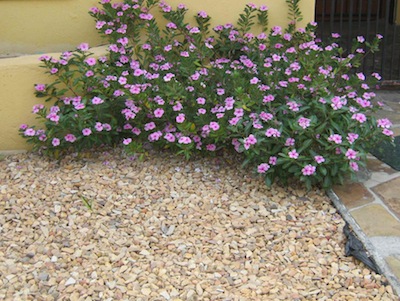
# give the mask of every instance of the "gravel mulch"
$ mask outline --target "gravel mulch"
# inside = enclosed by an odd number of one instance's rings
[[[344,255],[343,220],[323,191],[306,192],[303,188],[293,186],[286,188],[275,185],[269,190],[261,180],[244,171],[233,157],[195,159],[187,161],[169,154],[151,153],[143,162],[127,157],[119,149],[92,155],[89,159],[79,159],[69,156],[58,163],[33,154],[10,155],[0,161],[0,299],[5,300],[398,300],[385,278],[372,272],[362,264]]]

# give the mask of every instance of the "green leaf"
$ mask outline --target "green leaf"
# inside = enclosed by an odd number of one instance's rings
[[[301,153],[309,147],[311,147],[309,146],[313,143],[313,139],[307,139],[306,141],[302,142],[302,146],[299,148],[297,152],[300,153]]]
[[[338,164],[333,164],[332,168],[331,169],[331,176],[333,176],[333,177],[337,175],[338,173]]]
[[[332,187],[332,182],[330,176],[326,176],[324,179],[323,186],[326,189],[328,189]]]
[[[271,178],[269,177],[271,176],[266,176],[265,178],[265,182],[266,186],[270,188],[271,187],[273,182]]]

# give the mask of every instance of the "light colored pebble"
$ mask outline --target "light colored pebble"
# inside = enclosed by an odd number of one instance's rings
[[[152,152],[142,161],[130,160],[118,149],[93,153],[93,157],[80,160],[68,155],[58,163],[30,153],[9,156],[0,162],[0,275],[0,300],[26,300],[30,296],[39,296],[44,300],[305,300],[398,300],[384,277],[376,274],[352,258],[344,256],[344,222],[323,192],[318,190],[307,192],[301,187],[294,185],[284,188],[277,185],[267,188],[262,180],[241,169],[238,158],[227,154],[216,158],[199,158],[188,161],[170,154]],[[82,199],[90,201],[91,210],[86,206]]]

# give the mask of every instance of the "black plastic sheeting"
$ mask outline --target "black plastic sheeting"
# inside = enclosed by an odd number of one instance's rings
[[[343,233],[344,233],[347,239],[345,246],[345,256],[352,256],[362,262],[373,271],[381,275],[380,269],[374,260],[371,256],[369,256],[362,243],[351,230],[348,223],[346,223],[343,229]]]

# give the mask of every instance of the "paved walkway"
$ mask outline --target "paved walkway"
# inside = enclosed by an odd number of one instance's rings
[[[400,172],[393,169],[389,166],[372,156],[370,156],[367,162],[367,172],[360,176],[360,181],[356,183],[349,183],[343,186],[334,187],[330,194],[331,198],[345,219],[351,226],[368,251],[374,258],[383,273],[389,281],[396,292],[400,297]],[[382,110],[377,114],[380,118],[384,117],[390,119],[394,125],[393,130],[396,136],[400,136],[400,91],[380,90],[377,94],[377,100],[382,101],[385,105]]]

